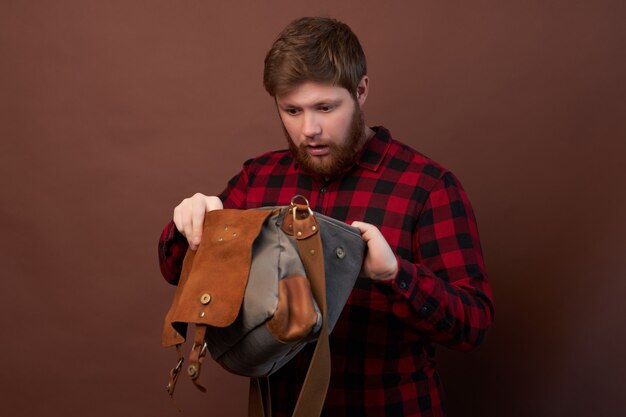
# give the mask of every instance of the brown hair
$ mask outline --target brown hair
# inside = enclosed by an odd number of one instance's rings
[[[367,71],[366,58],[357,37],[347,25],[334,19],[318,17],[304,17],[294,21],[281,32],[266,55],[265,62],[263,83],[265,88],[271,96],[276,96],[304,82],[309,81],[328,83],[346,88],[351,94],[356,94],[357,86]]]

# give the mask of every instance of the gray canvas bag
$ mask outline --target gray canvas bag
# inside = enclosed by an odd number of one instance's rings
[[[278,370],[308,343],[317,340],[316,349],[293,416],[319,416],[324,401],[330,375],[330,356],[328,336],[343,309],[360,271],[366,246],[358,230],[344,223],[312,211],[304,197],[295,196],[290,206],[245,210],[219,210],[208,212],[205,217],[202,241],[197,251],[188,251],[184,261],[180,281],[171,307],[165,319],[162,341],[164,346],[176,346],[179,358],[177,365],[172,371],[168,391],[172,395],[184,360],[181,350],[188,324],[195,324],[194,343],[191,350],[187,372],[196,386],[204,391],[198,380],[202,361],[207,352],[228,371],[251,378],[249,415],[260,415],[269,410],[269,394],[263,390],[264,378]],[[300,197],[306,204],[295,204]]]

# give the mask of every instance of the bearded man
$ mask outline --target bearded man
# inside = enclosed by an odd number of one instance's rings
[[[177,284],[184,255],[188,247],[195,251],[202,238],[202,225],[206,211],[223,208],[240,209],[288,205],[294,195],[305,195],[313,210],[358,227],[368,247],[360,276],[331,335],[332,374],[322,416],[445,416],[443,391],[434,358],[436,343],[465,352],[482,343],[493,316],[491,291],[486,277],[475,218],[468,199],[457,178],[447,169],[393,138],[385,127],[366,127],[362,109],[369,93],[366,59],[358,39],[346,24],[327,18],[302,18],[293,22],[283,30],[266,55],[264,73],[264,87],[273,98],[284,129],[289,149],[269,152],[245,162],[242,169],[217,196],[195,195],[182,201],[174,210],[173,221],[164,229],[159,246],[160,267],[168,282]],[[309,346],[269,378],[273,416],[291,416],[314,347]]]

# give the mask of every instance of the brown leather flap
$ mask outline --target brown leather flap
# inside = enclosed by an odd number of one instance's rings
[[[274,212],[270,210],[237,210],[225,209],[208,212],[205,217],[202,239],[197,251],[188,250],[184,262],[178,287],[171,307],[165,319],[162,342],[165,347],[183,343],[187,323],[193,323],[224,327],[233,323],[239,313],[246,288],[251,261],[252,244],[258,235],[264,222]]]

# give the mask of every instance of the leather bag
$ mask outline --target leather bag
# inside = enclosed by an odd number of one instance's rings
[[[282,367],[308,343],[318,341],[293,416],[319,416],[326,396],[330,374],[330,354],[328,336],[342,311],[361,269],[365,246],[358,230],[344,223],[312,211],[304,197],[295,195],[290,206],[243,210],[223,209],[206,213],[202,240],[196,252],[188,249],[175,297],[165,319],[162,341],[164,347],[176,346],[178,362],[171,372],[168,393],[172,396],[184,361],[181,346],[185,341],[188,324],[195,324],[195,329],[187,373],[197,388],[206,391],[199,381],[201,365],[207,352],[224,368],[235,374],[251,377],[249,407],[249,416],[262,416],[270,414],[269,391],[267,377]],[[301,199],[306,204],[296,204]]]

